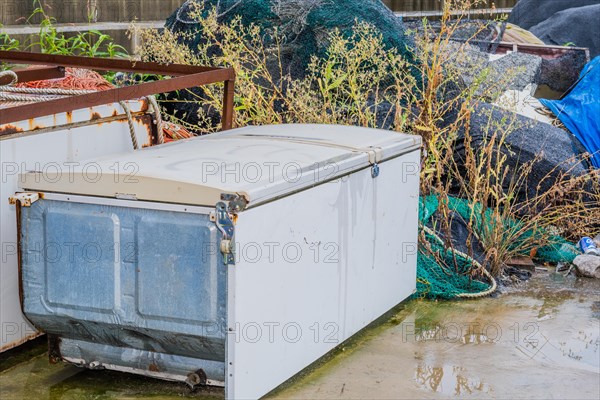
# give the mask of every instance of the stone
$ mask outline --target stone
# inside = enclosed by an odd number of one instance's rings
[[[571,8],[556,13],[546,20],[532,27],[530,31],[548,45],[573,45],[579,47],[586,47],[590,49],[590,55],[592,58],[600,55],[600,32],[597,28],[600,17],[600,3],[583,7]]]
[[[474,93],[478,96],[482,96],[491,101],[495,101],[505,92],[509,90],[517,90],[522,91],[530,85],[535,84],[539,79],[542,63],[542,58],[538,56],[524,53],[512,52],[496,60],[484,64],[480,64],[478,68],[473,68],[465,69],[461,76],[466,86],[471,86],[479,77],[483,68],[489,68],[489,72],[485,79]]]
[[[595,278],[600,279],[600,257],[594,255],[584,254],[576,257],[573,263],[576,266],[578,275],[585,277],[591,278]]]
[[[471,145],[476,154],[491,140],[493,134],[503,130],[505,126],[511,126],[511,133],[508,134],[499,150],[503,155],[507,157],[506,162],[514,172],[515,176],[510,175],[504,178],[503,185],[508,190],[511,179],[519,179],[519,172],[526,163],[535,162],[533,168],[515,194],[519,203],[523,202],[549,190],[558,178],[564,175],[573,177],[587,175],[591,166],[585,161],[581,162],[577,161],[586,150],[580,142],[569,132],[551,125],[537,121],[485,103],[475,105],[471,117],[469,129],[471,140]],[[463,127],[458,134],[454,149],[454,158],[459,166],[465,165],[466,158],[465,139],[465,131]],[[454,119],[449,116],[443,123],[452,123]],[[467,172],[465,168],[462,175],[466,176]]]
[[[597,4],[599,0],[519,0],[510,15],[507,22],[512,23],[528,30],[532,27],[549,18],[556,13],[570,8],[587,6]]]

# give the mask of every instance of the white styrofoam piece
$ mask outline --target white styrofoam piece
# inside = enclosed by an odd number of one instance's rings
[[[545,108],[538,99],[533,96],[533,94],[537,85],[531,84],[521,91],[517,90],[509,90],[502,94],[494,104],[495,105],[523,116],[530,118],[539,122],[552,124],[552,118],[546,114],[539,112]]]

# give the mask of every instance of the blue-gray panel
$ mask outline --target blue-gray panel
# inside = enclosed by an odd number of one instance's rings
[[[221,362],[225,356],[226,318],[226,271],[220,252],[215,251],[220,233],[208,215],[56,201],[42,199],[21,211],[22,272],[25,315],[40,329],[55,335],[85,342]]]
[[[96,213],[91,215],[80,210],[49,209],[45,215],[45,241],[46,283],[47,290],[46,298],[52,306],[77,307],[84,309],[111,311],[115,306],[115,270],[120,266],[115,258],[115,245],[118,241],[119,229],[119,219],[116,214]],[[104,281],[104,285],[97,284]]]
[[[138,289],[137,298],[139,314],[152,318],[170,318],[200,322],[215,321],[217,310],[216,297],[212,295],[217,292],[217,279],[216,268],[205,268],[211,248],[202,246],[211,244],[211,229],[186,215],[175,222],[172,216],[161,214],[150,214],[144,216],[138,223],[138,249],[139,260],[137,268],[137,281]]]

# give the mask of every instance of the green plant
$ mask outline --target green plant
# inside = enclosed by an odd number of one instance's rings
[[[39,20],[39,32],[35,35],[31,35],[28,46],[4,33],[0,35],[0,49],[7,50],[39,51],[46,54],[71,55],[93,57],[123,58],[128,57],[127,49],[119,45],[108,35],[97,30],[91,30],[70,35],[60,32],[56,25],[57,21],[46,12],[45,7],[40,0],[33,0],[34,10],[31,15],[26,19],[27,23],[31,25],[35,20]]]
[[[452,194],[468,200],[470,210],[467,222],[470,236],[466,241],[480,240],[486,252],[486,266],[495,274],[500,274],[507,259],[549,243],[557,232],[572,238],[593,228],[600,213],[600,172],[590,172],[587,176],[574,178],[567,174],[550,174],[542,180],[550,181],[550,190],[537,190],[536,195],[524,201],[518,199],[518,193],[526,188],[528,176],[539,160],[523,164],[517,172],[509,163],[507,139],[520,125],[516,118],[494,119],[490,114],[485,129],[487,134],[481,145],[475,146],[470,133],[470,126],[477,103],[496,93],[502,85],[488,83],[490,70],[482,67],[470,86],[460,86],[457,61],[466,56],[467,44],[452,48],[451,38],[460,27],[461,14],[454,18],[454,10],[464,11],[473,6],[473,1],[445,1],[440,27],[435,33],[427,21],[423,21],[423,36],[417,37],[415,54],[422,81],[408,73],[410,65],[395,50],[386,50],[377,31],[367,24],[357,23],[351,36],[343,36],[337,31],[328,32],[329,45],[324,58],[313,57],[303,79],[292,79],[283,69],[282,55],[285,39],[276,29],[266,32],[254,25],[245,26],[238,17],[225,24],[219,23],[215,10],[198,10],[194,17],[205,39],[194,49],[181,44],[186,37],[168,30],[147,30],[132,26],[143,42],[139,59],[167,64],[176,63],[233,67],[237,72],[234,125],[294,123],[321,123],[384,127],[391,130],[419,134],[424,138],[422,165],[422,193],[440,198],[440,229],[450,239],[453,214],[447,205]],[[162,104],[191,102],[198,115],[169,115],[170,120],[186,125],[191,129],[207,133],[221,129],[214,117],[222,103],[222,85],[213,85],[168,97]],[[453,154],[458,141],[465,149],[465,158],[459,162]],[[473,268],[466,273],[476,276],[481,272]],[[188,121],[195,119],[199,124],[191,126]],[[447,267],[460,271],[456,263]],[[449,239],[445,246],[453,247]],[[427,251],[425,239],[422,248]]]
[[[21,45],[21,44],[17,39],[11,38],[8,34],[1,32],[0,33],[0,49],[7,51],[16,50],[20,49]],[[4,27],[0,23],[0,28]]]
[[[58,30],[56,26],[57,21],[47,13],[41,0],[34,0],[35,9],[26,21],[29,23],[38,17],[41,20],[38,33],[26,50],[39,49],[40,52],[49,54],[72,55],[94,57],[128,57],[126,49],[115,43],[113,39],[108,35],[96,30],[92,30],[84,32],[79,32],[73,36],[66,35]]]

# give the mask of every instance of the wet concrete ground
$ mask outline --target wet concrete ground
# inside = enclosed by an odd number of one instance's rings
[[[269,396],[273,399],[394,399],[465,398],[600,399],[600,280],[578,279],[551,273],[537,273],[533,280],[497,297],[473,301],[447,302],[410,301],[385,323],[366,332],[315,368]],[[223,398],[223,391],[217,389],[192,393],[184,386],[109,371],[86,371],[67,365],[49,365],[42,345],[10,360],[4,360],[0,370],[0,396],[1,400],[24,399],[140,399]]]

